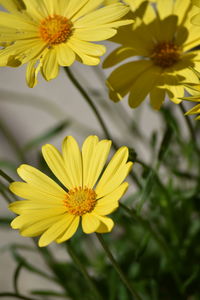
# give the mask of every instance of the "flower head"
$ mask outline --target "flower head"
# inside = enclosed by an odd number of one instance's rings
[[[93,42],[107,39],[116,34],[116,28],[123,25],[130,24],[131,20],[120,20],[129,10],[128,6],[118,3],[109,6],[98,8],[104,0],[72,0],[64,1],[54,0],[50,1],[42,0],[21,0],[13,1],[1,0],[0,3],[11,13],[5,12],[0,12],[0,43],[6,43],[8,45],[0,49],[0,66],[7,66],[16,67],[28,63],[26,77],[28,85],[33,88],[36,84],[39,70],[47,81],[55,78],[58,74],[59,66],[70,66],[77,60],[87,65],[97,65],[100,61],[99,57],[103,55],[106,51],[105,46],[93,43]]]
[[[128,183],[124,181],[132,167],[132,162],[127,162],[128,156],[128,147],[121,147],[114,155],[104,171],[103,170],[110,151],[111,141],[107,140],[99,140],[97,136],[90,136],[84,141],[81,152],[76,141],[73,137],[69,136],[64,139],[62,147],[62,154],[52,145],[48,144],[42,147],[42,151],[44,159],[51,170],[61,184],[61,186],[46,175],[38,170],[28,165],[21,165],[18,169],[18,174],[26,182],[15,182],[10,185],[10,190],[15,194],[26,199],[10,204],[10,209],[20,215],[11,222],[12,228],[19,229],[22,236],[32,237],[40,235],[39,246],[45,246],[54,241],[61,243],[71,238],[76,231],[81,219],[83,231],[88,234],[94,232],[105,233],[111,231],[114,224],[111,218],[105,216],[114,211],[119,206],[118,202],[128,188]]]
[[[129,105],[133,108],[139,106],[146,96],[150,95],[150,102],[154,109],[160,108],[167,94],[174,103],[180,103],[180,97],[184,97],[184,84],[194,84],[198,83],[198,79],[195,73],[191,69],[191,67],[198,69],[200,66],[200,51],[194,49],[200,42],[200,37],[198,27],[191,24],[191,16],[195,13],[196,8],[191,6],[191,0],[177,0],[173,1],[165,0],[159,0],[153,4],[148,4],[142,18],[138,18],[134,25],[129,25],[126,30],[120,29],[118,34],[111,40],[121,45],[113,52],[108,57],[104,63],[104,67],[110,67],[119,63],[128,58],[129,62],[123,64],[113,71],[107,80],[107,84],[110,90],[110,98],[116,102],[120,100],[127,94],[129,94]],[[135,57],[133,61],[129,61],[131,57]]]

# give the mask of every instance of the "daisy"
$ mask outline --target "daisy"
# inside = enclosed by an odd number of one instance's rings
[[[128,58],[129,62],[123,64],[113,71],[107,80],[107,84],[110,90],[110,98],[116,102],[122,99],[125,95],[129,94],[129,103],[130,107],[135,108],[149,95],[151,104],[154,109],[160,109],[166,95],[176,104],[180,103],[180,97],[184,97],[184,84],[198,84],[198,78],[195,73],[190,68],[192,67],[198,70],[200,67],[200,51],[194,49],[200,42],[199,28],[190,22],[191,17],[197,9],[191,5],[191,0],[158,0],[154,5],[149,4],[142,19],[137,18],[137,22],[133,25],[129,25],[125,30],[121,29],[116,37],[111,40],[121,45],[117,49],[112,52],[104,62],[104,67],[110,67],[119,63]],[[134,60],[130,60],[134,56]]]
[[[19,229],[22,236],[29,237],[41,236],[39,240],[39,246],[45,246],[54,241],[61,243],[71,238],[76,231],[81,220],[83,232],[89,234],[94,232],[103,233],[110,232],[114,225],[112,219],[106,216],[113,212],[119,206],[118,201],[124,194],[128,187],[128,182],[123,182],[132,167],[132,162],[127,162],[128,156],[128,147],[121,147],[115,154],[104,171],[104,167],[109,154],[111,144],[110,140],[99,140],[97,136],[90,136],[84,141],[81,152],[76,141],[73,137],[69,136],[64,139],[62,147],[62,154],[52,145],[48,144],[42,147],[42,152],[43,156],[48,166],[61,184],[61,186],[46,175],[35,168],[28,165],[21,165],[18,169],[18,174],[26,182],[15,182],[10,185],[10,190],[18,196],[27,199],[10,203],[10,210],[20,215],[11,222],[12,228]]]
[[[100,61],[99,57],[103,55],[106,51],[106,47],[92,42],[105,40],[115,35],[119,26],[130,24],[131,20],[120,20],[129,10],[128,6],[118,3],[108,6],[99,8],[102,4],[104,0],[69,0],[65,1],[59,0],[25,0],[21,1],[7,0],[1,0],[0,2],[9,12],[0,12],[0,44],[5,43],[9,43],[7,47],[0,48],[0,66],[7,66],[16,67],[28,63],[26,75],[27,82],[30,87],[34,87],[37,83],[37,77],[39,70],[47,81],[57,77],[59,70],[59,66],[70,66],[77,60],[86,65],[97,65]]]

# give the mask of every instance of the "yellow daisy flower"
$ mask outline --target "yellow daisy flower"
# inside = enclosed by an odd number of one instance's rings
[[[10,190],[15,194],[28,200],[17,201],[9,205],[10,209],[15,213],[20,215],[13,220],[11,224],[12,228],[16,229],[20,229],[20,235],[27,237],[34,237],[40,235],[39,246],[45,246],[54,241],[61,243],[69,239],[76,231],[81,219],[83,231],[88,234],[95,232],[104,233],[111,231],[114,224],[111,218],[105,217],[118,207],[118,201],[124,194],[128,187],[128,182],[123,182],[132,167],[132,162],[127,162],[128,156],[128,147],[121,147],[115,154],[104,171],[104,167],[109,154],[111,144],[110,140],[99,140],[97,136],[90,136],[84,141],[81,152],[76,141],[73,137],[69,136],[64,139],[62,147],[62,154],[52,145],[48,144],[42,147],[42,153],[47,164],[62,185],[61,186],[40,171],[28,165],[21,165],[18,169],[18,174],[26,182],[15,182],[10,185]]]
[[[73,64],[76,59],[87,65],[97,65],[100,61],[99,57],[103,55],[106,50],[105,46],[93,43],[93,42],[108,39],[116,34],[116,29],[120,26],[132,23],[132,20],[119,20],[129,11],[129,7],[119,3],[104,7],[98,8],[104,0],[70,0],[66,1],[56,0],[25,0],[21,1],[7,0],[0,0],[1,5],[11,12],[0,12],[0,43],[9,42],[10,45],[0,50],[0,66],[7,66],[16,67],[28,63],[26,75],[26,79],[29,86],[33,88],[36,84],[39,70],[47,81],[57,77],[59,70],[59,66],[69,66]]]
[[[118,34],[111,40],[121,45],[104,61],[104,67],[111,67],[129,58],[129,62],[120,66],[112,72],[107,81],[108,86],[110,90],[110,98],[116,102],[120,100],[127,94],[129,94],[129,103],[130,107],[135,108],[140,105],[147,95],[150,95],[150,103],[154,109],[160,109],[167,93],[171,101],[177,104],[181,101],[179,98],[184,96],[184,88],[183,84],[198,83],[198,78],[194,72],[189,68],[192,67],[198,70],[200,67],[200,50],[193,50],[200,42],[199,28],[190,23],[192,14],[198,9],[191,5],[191,0],[159,0],[153,5],[149,4],[142,19],[137,18],[137,22],[133,25],[129,25],[126,30],[120,29]],[[134,61],[130,61],[130,57],[134,57]]]

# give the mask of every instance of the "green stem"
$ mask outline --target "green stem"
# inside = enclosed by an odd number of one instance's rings
[[[64,69],[69,78],[74,85],[75,86],[86,101],[90,107],[97,118],[102,129],[107,139],[111,139],[111,137],[105,124],[97,108],[88,94],[81,85],[72,73],[70,69],[67,67],[64,68]],[[117,148],[115,144],[112,145],[116,148]]]
[[[2,170],[0,168],[0,176],[5,179],[8,183],[10,183],[14,182],[14,180]]]
[[[97,233],[96,234],[96,235],[100,243],[105,251],[113,266],[116,271],[119,275],[122,281],[129,291],[134,298],[138,300],[142,300],[142,298],[140,296],[133,287],[126,276],[125,275],[121,269],[119,265],[112,254],[108,246],[103,238],[101,234]]]
[[[0,293],[0,297],[9,297],[25,300],[38,300],[36,299],[30,298],[20,294],[18,294],[7,292],[3,292],[5,293]]]
[[[26,160],[23,152],[20,148],[17,142],[14,137],[9,130],[1,120],[0,121],[0,129],[10,144],[13,149],[15,150],[16,154],[17,155],[20,162],[25,162]]]
[[[0,192],[7,202],[9,205],[12,201],[8,196],[5,191],[4,185],[0,182]]]
[[[13,282],[14,290],[16,294],[19,294],[18,282],[20,273],[22,269],[23,265],[23,263],[20,263],[17,267],[14,274],[13,278]]]
[[[82,263],[72,247],[70,242],[68,241],[66,244],[67,249],[69,254],[74,262],[85,278],[88,283],[88,284],[95,294],[97,298],[97,299],[102,300],[104,300],[103,299],[96,287],[92,279],[89,275],[85,267]]]

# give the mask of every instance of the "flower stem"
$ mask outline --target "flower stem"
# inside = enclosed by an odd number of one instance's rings
[[[80,260],[78,256],[76,254],[69,240],[67,243],[66,241],[66,246],[69,254],[74,262],[85,278],[88,283],[88,284],[93,291],[97,298],[97,299],[102,300],[104,300],[103,299],[96,287],[92,279],[88,273],[87,270]]]
[[[30,298],[23,295],[18,294],[14,293],[6,292],[4,293],[0,293],[0,297],[9,297],[8,300],[11,296],[11,298],[15,298],[25,300],[35,300],[37,299]]]
[[[86,101],[92,110],[98,120],[101,127],[107,139],[111,139],[111,137],[105,124],[97,108],[88,94],[81,85],[72,73],[70,69],[67,67],[64,68],[64,69],[69,78],[74,85],[75,86]],[[113,146],[117,148],[116,145],[113,144]]]
[[[0,176],[5,179],[8,183],[10,183],[14,182],[14,180],[2,170],[0,168]]]
[[[134,299],[141,300],[143,299],[140,296],[133,287],[126,276],[125,275],[121,269],[119,265],[112,254],[108,246],[103,238],[101,234],[97,233],[96,234],[96,235],[98,239],[106,253],[116,271],[119,275],[122,281],[129,291],[134,298]]]

